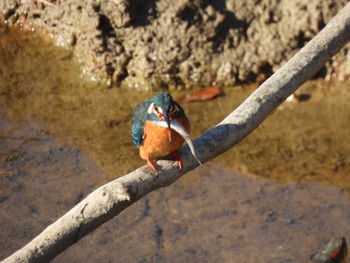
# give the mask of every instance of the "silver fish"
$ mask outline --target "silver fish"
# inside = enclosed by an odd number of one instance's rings
[[[198,158],[197,158],[195,150],[191,139],[185,128],[177,121],[176,120],[172,120],[170,124],[170,129],[172,129],[182,136],[181,137],[185,140],[189,147],[192,154],[199,164],[202,165],[202,164]],[[155,123],[156,125],[161,127],[168,128],[168,126],[166,122],[164,121],[156,121]]]

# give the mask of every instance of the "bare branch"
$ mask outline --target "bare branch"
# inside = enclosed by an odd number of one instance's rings
[[[329,22],[325,28],[276,73],[262,85],[242,104],[219,124],[196,140],[194,142],[200,159],[203,163],[230,149],[260,125],[269,114],[273,111],[290,95],[295,92],[299,86],[310,78],[335,54],[350,40],[350,2]],[[186,145],[180,152],[185,166],[181,172],[169,161],[159,161],[161,168],[158,176],[153,175],[149,168],[144,166],[97,189],[63,216],[47,228],[24,247],[7,258],[2,262],[47,262],[86,235],[104,223],[117,215],[127,207],[155,189],[169,185],[176,181],[182,175],[198,166],[197,162],[191,154]]]

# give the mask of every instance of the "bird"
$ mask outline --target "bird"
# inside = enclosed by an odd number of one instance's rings
[[[190,122],[186,115],[184,110],[173,98],[168,92],[156,94],[153,98],[141,103],[137,105],[133,113],[132,122],[132,136],[133,142],[139,149],[140,157],[145,160],[151,169],[157,173],[159,173],[154,160],[170,155],[174,156],[180,170],[184,167],[178,151],[185,141],[183,133],[188,134],[190,130],[191,126]],[[177,131],[174,130],[175,126]]]

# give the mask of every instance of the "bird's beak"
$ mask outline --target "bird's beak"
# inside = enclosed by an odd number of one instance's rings
[[[165,117],[166,118],[164,118],[167,125],[166,131],[169,139],[169,142],[171,142],[171,128],[170,130],[171,126],[171,122],[170,124],[171,121],[169,115],[168,111],[167,113],[166,111]]]
[[[185,140],[189,147],[192,154],[201,166],[202,164],[198,158],[197,158],[193,143],[192,142],[186,129],[178,122],[175,119],[171,121],[171,129],[173,129],[175,131]],[[155,124],[160,127],[164,127],[164,128],[168,129],[168,125],[166,121],[156,121]]]

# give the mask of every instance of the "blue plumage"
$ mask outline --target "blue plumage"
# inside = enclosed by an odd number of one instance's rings
[[[151,99],[141,103],[136,107],[133,114],[132,123],[132,135],[133,143],[138,147],[142,146],[144,133],[144,128],[146,120],[151,120],[156,121],[158,119],[157,115],[147,112],[152,103],[154,103],[155,107],[158,107],[168,111],[175,106],[178,110],[174,114],[173,119],[176,119],[185,116],[184,112],[181,106],[173,100],[172,96],[168,93],[162,93],[157,95]]]
[[[153,103],[153,99],[141,103],[136,107],[133,114],[132,123],[132,134],[133,142],[137,147],[141,147],[143,138],[144,132],[144,126],[147,118],[149,106]]]

